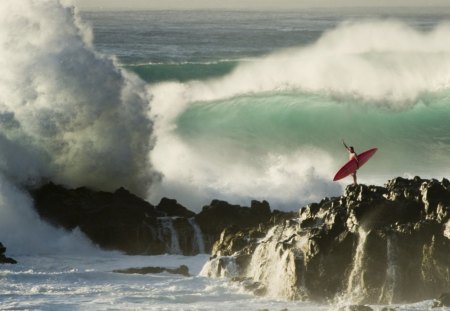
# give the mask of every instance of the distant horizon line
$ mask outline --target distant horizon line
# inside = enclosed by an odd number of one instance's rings
[[[370,9],[404,9],[409,10],[426,9],[429,11],[445,9],[450,9],[450,4],[448,5],[436,6],[432,7],[426,6],[322,6],[306,7],[302,8],[298,7],[292,8],[220,8],[128,8],[122,7],[124,8],[88,7],[83,7],[75,6],[79,11],[86,12],[96,12],[100,11],[109,12],[113,11],[114,12],[157,11],[217,11],[240,12],[289,12],[296,11],[319,10],[327,10],[336,9],[347,10]]]

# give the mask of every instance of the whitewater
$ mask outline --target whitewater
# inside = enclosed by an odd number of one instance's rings
[[[257,297],[225,279],[211,279],[200,274],[208,253],[190,257],[171,254],[156,256],[132,256],[100,250],[78,230],[67,232],[49,225],[34,212],[32,199],[26,190],[49,180],[71,187],[87,186],[97,190],[112,191],[122,186],[154,203],[166,195],[196,211],[216,197],[236,204],[248,204],[251,199],[268,200],[273,208],[296,211],[305,204],[341,194],[348,180],[332,183],[332,176],[347,158],[341,139],[354,146],[357,152],[376,146],[380,150],[358,175],[360,182],[380,184],[395,176],[449,177],[450,157],[449,118],[450,74],[450,24],[445,10],[342,11],[270,12],[79,12],[70,1],[44,0],[17,0],[0,3],[0,198],[0,240],[19,264],[0,266],[0,309],[5,310],[262,310],[329,310],[333,305],[290,301],[277,297]],[[159,266],[174,268],[186,264],[192,276],[184,277],[165,273],[158,275],[122,275],[111,271],[130,267]],[[430,300],[411,304],[394,306],[399,310],[429,310]]]

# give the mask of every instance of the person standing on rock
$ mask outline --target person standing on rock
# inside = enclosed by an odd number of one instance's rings
[[[357,167],[357,170],[353,173],[350,175],[353,177],[354,185],[357,185],[357,181],[356,172],[359,168],[359,161],[358,156],[354,150],[354,149],[351,145],[350,147],[345,144],[344,140],[342,140],[343,143],[346,149],[348,150],[349,154],[349,160],[350,160],[354,159],[356,163]]]

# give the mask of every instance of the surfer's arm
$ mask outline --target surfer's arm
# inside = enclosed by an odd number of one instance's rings
[[[345,144],[344,140],[342,140],[343,144],[348,151],[349,149],[349,147]]]

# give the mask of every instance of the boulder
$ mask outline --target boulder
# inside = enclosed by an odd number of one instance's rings
[[[6,248],[0,241],[0,264],[15,264],[18,262],[15,259],[8,257],[5,256]]]
[[[179,266],[181,267],[175,268],[153,267],[130,268],[126,269],[112,270],[116,273],[133,274],[155,274],[159,273],[166,272],[173,274],[179,274],[185,276],[190,276],[188,267],[184,265]]]

